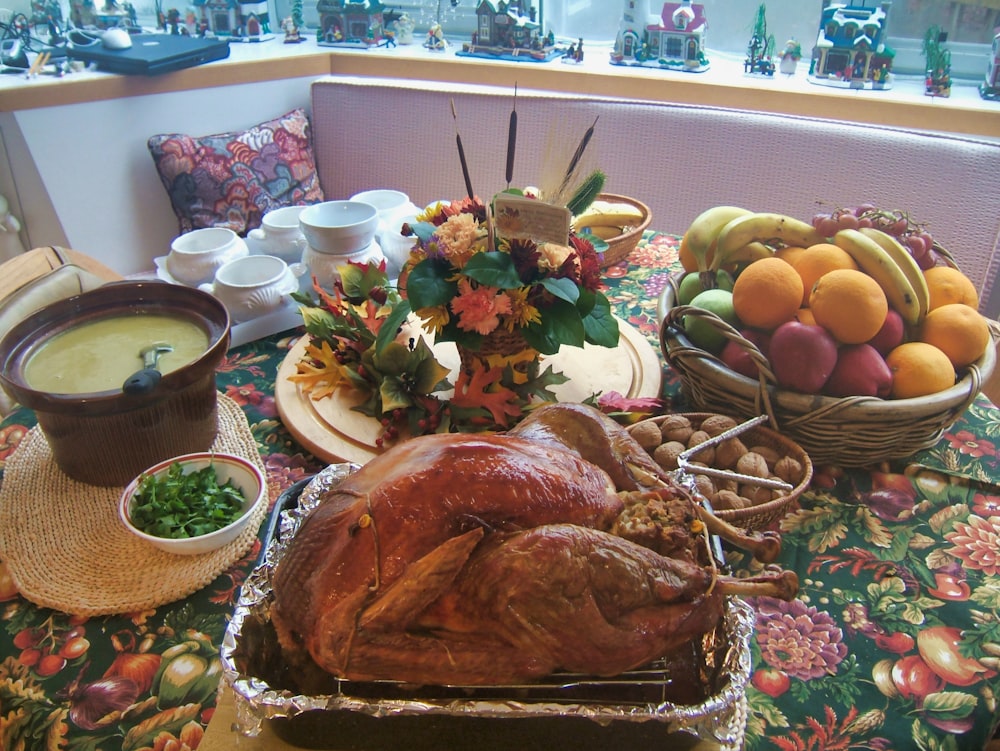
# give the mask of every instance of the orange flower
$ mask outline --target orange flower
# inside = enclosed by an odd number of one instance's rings
[[[1000,572],[1000,517],[991,517],[987,519],[973,515],[969,517],[968,522],[955,524],[955,530],[945,535],[945,539],[952,543],[955,547],[951,548],[947,552],[963,561],[968,567],[980,570],[989,576],[997,576]]]
[[[467,331],[474,331],[483,335],[489,334],[499,326],[499,315],[511,312],[510,299],[493,287],[481,286],[474,288],[468,279],[459,280],[459,295],[451,301],[451,309],[458,317],[457,324],[460,329]]]

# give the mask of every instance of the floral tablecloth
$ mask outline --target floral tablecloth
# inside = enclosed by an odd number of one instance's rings
[[[983,749],[997,729],[1000,684],[1000,412],[982,396],[934,449],[919,454],[912,463],[858,470],[819,467],[811,488],[779,525],[784,537],[780,564],[798,571],[801,593],[792,603],[759,600],[746,748],[800,750]],[[196,749],[214,710],[219,676],[217,649],[241,585],[259,553],[259,542],[245,557],[194,596],[153,610],[111,617],[79,618],[36,607],[18,595],[0,561],[0,744],[5,748],[124,749]],[[218,388],[242,406],[268,471],[271,498],[323,465],[297,445],[278,417],[273,397],[276,369],[299,333],[293,330],[230,350],[218,371]],[[677,269],[677,237],[649,232],[625,264],[608,269],[606,280],[616,314],[657,343],[656,301],[671,272]],[[0,423],[0,467],[35,421],[31,412],[19,409]],[[664,395],[675,410],[683,410],[676,374],[664,369]],[[737,570],[751,570],[755,564],[731,550],[729,561]]]

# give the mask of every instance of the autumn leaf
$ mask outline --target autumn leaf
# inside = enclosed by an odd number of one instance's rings
[[[495,424],[501,428],[508,426],[509,418],[519,417],[523,411],[518,402],[516,393],[500,384],[500,380],[503,374],[503,368],[496,367],[492,368],[473,368],[471,374],[464,369],[460,369],[451,403],[453,407],[464,408],[482,408],[489,411]]]
[[[319,347],[312,343],[308,344],[305,351],[305,356],[296,363],[297,372],[289,376],[289,380],[297,384],[314,400],[318,400],[333,394],[340,385],[352,383],[337,360],[334,351],[328,342],[323,341]]]

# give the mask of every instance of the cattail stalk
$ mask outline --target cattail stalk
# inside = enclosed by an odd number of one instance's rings
[[[457,123],[457,114],[453,98],[450,102],[456,133],[456,143],[467,193],[470,200],[474,199],[474,191],[472,185],[466,157],[463,145]]]
[[[567,188],[579,164],[588,145],[594,134],[595,128],[600,116],[598,116],[590,127],[586,131],[571,160],[559,189],[560,194]]]
[[[514,98],[514,103],[509,121],[507,150],[506,165],[506,170],[505,175],[508,189],[512,181],[516,148],[517,134],[517,120],[516,105],[517,87],[515,83]]]

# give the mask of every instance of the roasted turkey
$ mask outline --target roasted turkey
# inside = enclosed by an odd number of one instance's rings
[[[744,533],[706,514],[679,485],[663,474],[625,430],[596,410],[579,405],[543,406],[508,434],[441,434],[410,439],[377,457],[332,490],[302,524],[273,570],[270,615],[288,665],[316,665],[335,676],[356,680],[386,679],[431,685],[491,685],[529,682],[560,669],[609,676],[640,666],[714,629],[729,594],[765,594],[791,599],[798,586],[791,572],[769,571],[757,579],[735,579],[720,575],[704,541],[710,530],[749,548],[762,560],[772,560],[779,546],[776,536]]]

